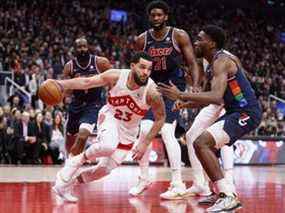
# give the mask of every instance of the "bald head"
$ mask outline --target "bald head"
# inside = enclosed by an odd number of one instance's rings
[[[77,38],[75,41],[75,45],[77,46],[78,45],[85,44],[83,45],[88,45],[88,44],[87,40],[83,37],[79,37],[81,38]]]

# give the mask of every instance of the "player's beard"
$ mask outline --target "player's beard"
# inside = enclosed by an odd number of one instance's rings
[[[166,23],[164,22],[159,25],[158,26],[153,23],[151,23],[151,25],[154,31],[159,31],[163,29],[166,25]]]
[[[76,56],[77,60],[81,62],[85,62],[89,60],[89,54],[90,56],[89,51],[81,51],[77,53]]]
[[[137,73],[135,71],[134,76],[134,80],[136,84],[140,86],[144,86],[148,83],[148,79],[145,80],[147,81],[142,81],[139,77]]]

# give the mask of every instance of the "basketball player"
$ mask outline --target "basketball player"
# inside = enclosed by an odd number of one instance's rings
[[[194,57],[193,50],[189,36],[185,31],[167,25],[169,10],[169,6],[163,1],[152,1],[147,8],[147,12],[149,19],[152,28],[141,34],[137,39],[134,46],[139,50],[143,50],[149,53],[153,59],[154,62],[152,70],[151,77],[156,83],[160,82],[167,83],[171,81],[179,88],[184,91],[185,85],[184,72],[181,67],[184,58],[188,70],[192,71],[191,75],[194,83],[193,87],[197,87],[198,79],[198,67]],[[166,99],[164,99],[167,114],[166,121],[160,133],[165,144],[172,172],[172,180],[169,189],[164,193],[159,196],[165,199],[180,199],[182,194],[185,193],[186,188],[181,176],[181,150],[178,142],[175,137],[175,120],[179,117],[179,112],[172,112],[173,101]],[[141,172],[140,173],[138,184],[130,189],[129,193],[134,196],[141,194],[150,184],[148,171],[149,163],[149,158],[151,147],[149,147],[144,157],[139,163]],[[141,124],[141,133],[144,134],[150,130],[153,120],[153,116],[149,112]]]
[[[241,207],[240,203],[235,192],[235,186],[225,179],[213,150],[218,149],[226,145],[232,145],[235,141],[256,128],[261,123],[262,111],[260,105],[251,86],[244,73],[244,70],[240,61],[237,57],[227,51],[223,50],[225,39],[225,34],[224,30],[216,26],[211,25],[205,27],[198,35],[198,39],[195,43],[196,53],[197,57],[204,57],[209,63],[207,70],[207,76],[211,82],[211,87],[210,91],[198,93],[187,93],[181,92],[178,88],[173,85],[160,84],[159,91],[172,100],[192,101],[193,103],[210,104],[223,104],[226,112],[223,116],[218,119],[215,123],[205,130],[196,138],[193,144],[197,156],[209,178],[215,183],[219,192],[219,198],[214,205],[208,208],[207,211],[212,212],[229,211]]]
[[[67,153],[71,153],[72,155],[76,155],[82,152],[85,146],[86,141],[88,137],[92,132],[94,128],[97,121],[97,115],[99,110],[102,105],[102,96],[101,98],[102,88],[93,88],[86,90],[75,90],[67,92],[72,95],[72,100],[69,107],[68,112],[68,116],[66,130],[66,147]],[[79,38],[75,40],[75,58],[66,63],[65,67],[63,72],[66,79],[79,77],[80,76],[91,76],[105,71],[106,70],[111,68],[111,65],[108,59],[104,57],[101,57],[90,54],[88,47],[88,41],[84,38]]]
[[[210,190],[209,183],[207,177],[205,177],[203,169],[201,164],[196,155],[194,150],[193,143],[198,136],[205,130],[209,127],[221,116],[225,113],[223,105],[209,104],[201,109],[194,121],[191,127],[186,134],[186,139],[188,150],[188,154],[193,172],[193,183],[191,187],[187,189],[186,193],[183,197],[192,196],[207,196],[199,201],[199,204],[208,205],[214,204],[218,197],[217,195]],[[219,155],[221,160],[225,177],[229,182],[234,183],[233,171],[234,163],[234,159],[233,146],[223,146],[220,151],[221,152],[216,154]],[[199,68],[203,81],[203,90],[207,91],[210,85],[205,77],[206,65],[207,67],[208,63],[205,59],[199,60],[201,59],[197,60]],[[188,102],[176,101],[173,111],[180,110],[186,108],[193,108],[200,107],[203,105],[199,104],[193,105],[193,102]]]
[[[107,175],[115,168],[119,166],[128,153],[132,148],[134,143],[138,140],[139,133],[139,125],[146,112],[151,108],[155,118],[152,127],[148,133],[139,139],[139,142],[133,150],[133,159],[140,160],[151,141],[158,133],[163,125],[165,120],[165,106],[161,95],[157,92],[155,83],[149,78],[152,66],[152,58],[144,52],[140,52],[135,54],[131,62],[131,69],[112,69],[98,75],[88,78],[81,78],[59,81],[58,82],[65,90],[70,89],[84,90],[96,87],[108,86],[109,89],[108,102],[100,111],[98,117],[98,129],[97,142],[91,145],[87,150],[80,154],[71,158],[58,173],[54,191],[65,200],[74,201],[78,200],[70,194],[70,187],[74,182],[85,183],[102,178]],[[82,164],[88,160],[92,161],[99,157],[102,157],[98,165],[84,170],[75,178],[75,174]]]

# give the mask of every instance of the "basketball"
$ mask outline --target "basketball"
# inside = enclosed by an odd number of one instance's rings
[[[38,92],[38,95],[41,100],[46,104],[49,105],[53,105],[51,106],[58,104],[62,101],[63,97],[63,93],[61,88],[59,84],[54,80],[50,79],[48,79],[40,85]]]

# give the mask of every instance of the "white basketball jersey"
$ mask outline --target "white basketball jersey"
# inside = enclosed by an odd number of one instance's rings
[[[148,89],[152,84],[154,84],[153,80],[149,78],[147,85],[143,86],[138,89],[134,90],[130,90],[127,86],[127,81],[131,70],[127,69],[120,69],[121,73],[119,78],[116,84],[113,88],[109,90],[108,97],[108,101],[107,105],[117,122],[119,131],[120,137],[124,135],[124,140],[128,139],[133,142],[137,137],[139,133],[139,125],[142,119],[150,107],[146,102],[146,97]]]

